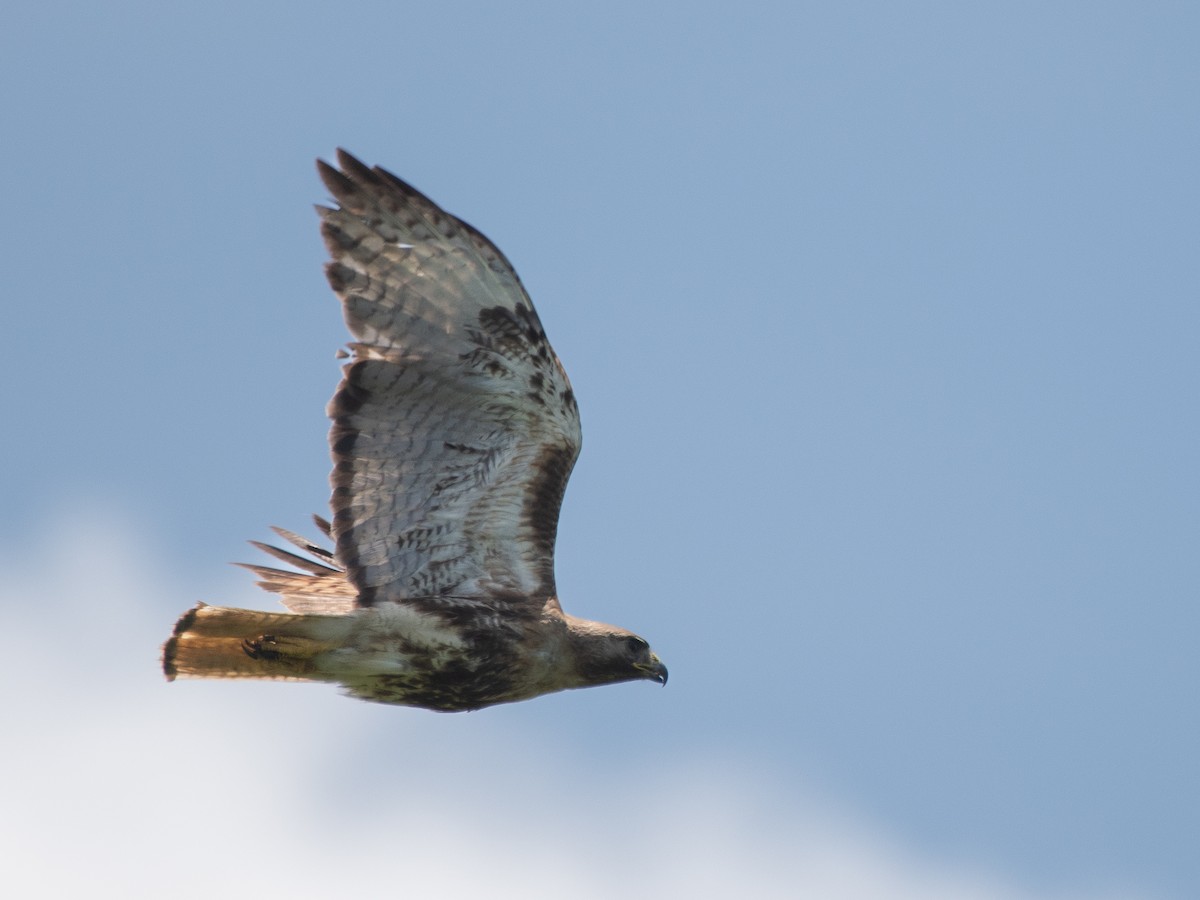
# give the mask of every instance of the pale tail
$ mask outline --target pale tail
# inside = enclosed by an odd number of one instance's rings
[[[216,607],[201,603],[183,615],[163,648],[163,671],[169,681],[178,677],[279,679],[324,681],[329,677],[317,669],[316,659],[321,653],[338,648],[349,632],[347,616],[301,615]]]

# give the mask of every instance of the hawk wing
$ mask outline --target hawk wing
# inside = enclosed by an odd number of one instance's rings
[[[553,553],[561,500],[582,441],[578,411],[566,374],[548,342],[531,301],[507,259],[486,237],[380,167],[370,168],[339,149],[340,171],[320,161],[318,170],[339,208],[317,207],[331,258],[325,269],[355,340],[342,380],[327,410],[331,418],[333,536],[338,560],[358,594],[359,606],[424,598],[494,598],[540,606],[555,594]]]

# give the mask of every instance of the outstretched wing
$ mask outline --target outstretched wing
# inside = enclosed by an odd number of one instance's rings
[[[540,605],[554,593],[553,551],[562,496],[581,444],[578,410],[566,374],[550,346],[529,298],[506,257],[485,237],[382,168],[370,168],[339,149],[340,170],[318,161],[319,173],[340,208],[320,208],[322,233],[332,258],[325,269],[356,341],[328,411],[331,419],[333,534],[337,557],[363,606],[422,598],[497,598]]]

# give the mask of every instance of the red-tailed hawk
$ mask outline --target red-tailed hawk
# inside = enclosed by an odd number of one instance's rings
[[[282,679],[339,683],[350,695],[374,701],[446,711],[469,710],[567,689],[646,679],[665,684],[668,671],[643,638],[623,629],[563,613],[555,584],[553,554],[561,500],[582,441],[578,412],[569,381],[511,264],[486,237],[380,167],[370,168],[339,149],[340,171],[318,160],[318,169],[338,208],[317,207],[331,260],[325,269],[354,339],[342,379],[330,403],[333,521],[315,520],[335,548],[332,552],[287,531],[276,531],[307,555],[256,545],[301,572],[250,565],[265,589],[279,594],[291,613],[269,613],[199,604],[181,617],[162,653],[165,676]]]

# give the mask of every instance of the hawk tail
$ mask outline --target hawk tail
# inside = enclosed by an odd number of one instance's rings
[[[349,633],[347,617],[275,613],[210,606],[200,602],[179,619],[171,636],[162,648],[162,669],[169,682],[178,677],[201,678],[237,678],[327,681],[318,666],[318,657],[343,642]]]

